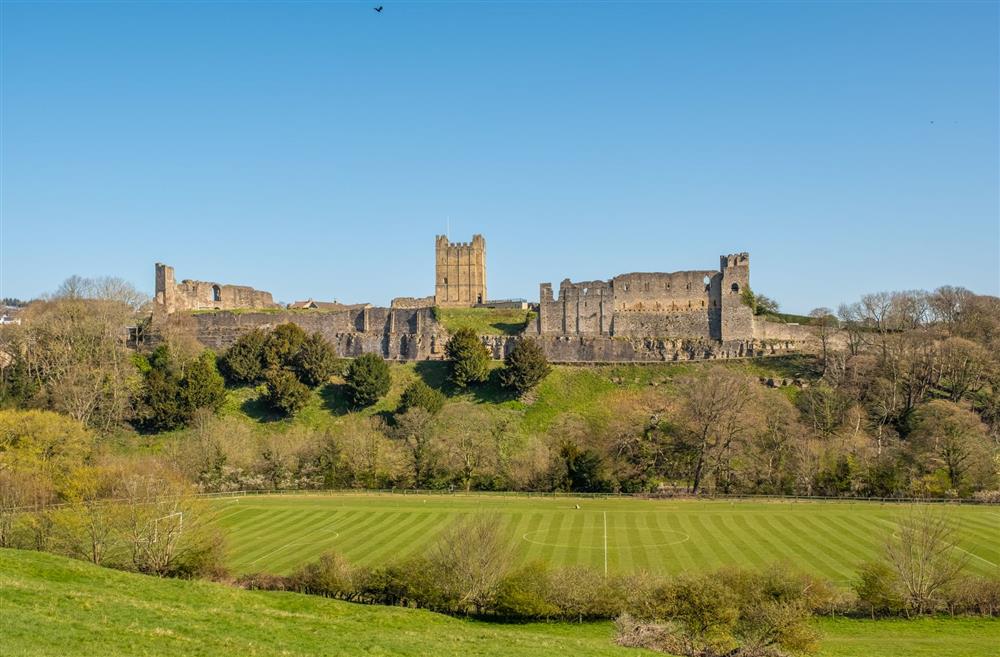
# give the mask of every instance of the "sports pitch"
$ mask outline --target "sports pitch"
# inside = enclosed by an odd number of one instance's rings
[[[319,494],[233,497],[211,500],[215,524],[227,534],[229,564],[238,572],[287,573],[325,551],[334,549],[356,563],[378,564],[420,552],[458,517],[479,512],[494,512],[517,545],[523,561],[540,560],[556,565],[583,565],[613,573],[644,570],[659,573],[709,569],[725,565],[760,566],[781,561],[840,583],[850,582],[859,563],[878,554],[899,518],[909,510],[905,505],[870,502],[800,501],[720,501],[508,497],[481,495]],[[1000,574],[1000,507],[951,506],[944,509],[956,522],[970,572]]]

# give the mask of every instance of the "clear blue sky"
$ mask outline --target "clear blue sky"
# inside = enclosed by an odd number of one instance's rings
[[[1000,196],[998,189],[998,3],[814,2],[739,3],[391,2],[377,15],[371,2],[4,2],[0,7],[2,51],[2,296],[30,297],[53,289],[68,275],[119,275],[152,293],[154,261],[173,264],[179,277],[254,285],[285,301],[310,297],[386,304],[392,296],[433,294],[433,239],[450,218],[452,239],[487,236],[489,296],[538,298],[538,282],[603,278],[626,272],[715,268],[721,253],[751,251],[753,286],[794,312],[855,299],[863,292],[957,284],[991,295],[1000,292]]]

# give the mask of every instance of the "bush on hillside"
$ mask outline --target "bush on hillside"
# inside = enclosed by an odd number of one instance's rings
[[[136,356],[138,368],[143,377],[139,393],[136,400],[133,422],[147,431],[168,431],[187,426],[198,409],[207,409],[215,413],[225,401],[225,383],[216,366],[216,358],[213,352],[206,350],[187,363],[179,362],[167,345],[158,346],[148,357]]]
[[[811,623],[811,605],[818,601],[809,595],[809,579],[777,569],[759,572],[731,568],[712,573],[680,575],[658,591],[652,608],[656,610],[655,616],[645,618],[624,616],[618,625],[619,639],[622,644],[670,651],[693,657],[705,657],[717,655],[778,657],[791,654],[806,654],[816,650],[818,635]]]
[[[318,332],[307,337],[293,358],[293,367],[300,381],[310,387],[315,387],[327,382],[330,377],[337,369],[337,356],[335,348]]]
[[[209,350],[205,350],[192,362],[185,367],[181,384],[183,388],[183,398],[192,415],[196,409],[208,409],[214,412],[220,409],[225,400],[225,382],[217,367],[215,353]]]
[[[517,342],[513,348],[505,357],[505,366],[501,373],[501,381],[503,386],[511,390],[518,395],[522,395],[537,385],[550,373],[551,368],[543,351],[536,341],[531,339],[522,339]]]
[[[484,382],[488,377],[490,355],[477,334],[470,328],[462,328],[455,332],[446,345],[446,356],[450,362],[450,370],[449,379],[457,388],[465,388],[472,384]]]
[[[421,408],[433,416],[442,410],[445,402],[445,396],[439,391],[432,388],[421,380],[416,380],[407,387],[403,392],[398,410],[399,413],[404,413],[413,408]]]
[[[345,376],[348,398],[351,404],[356,407],[362,407],[369,406],[375,403],[389,391],[391,382],[390,372],[388,365],[380,355],[372,353],[366,353],[352,361],[348,368]]]
[[[883,561],[871,561],[861,565],[858,571],[858,579],[854,582],[853,587],[860,608],[870,614],[873,620],[878,616],[899,614],[905,607],[903,595],[892,567]]]
[[[230,346],[222,357],[220,363],[223,373],[230,382],[236,384],[253,385],[262,381],[265,370],[264,363],[264,348],[269,335],[261,329],[255,329],[242,335]]]
[[[308,402],[310,395],[309,388],[300,382],[292,371],[282,368],[270,368],[265,375],[265,380],[267,389],[265,399],[271,408],[287,416],[292,416],[304,407]]]
[[[263,348],[263,364],[267,368],[293,367],[295,358],[303,346],[307,338],[307,334],[296,324],[290,322],[276,326],[268,335]]]
[[[356,579],[356,569],[341,555],[335,552],[329,551],[322,554],[316,561],[305,564],[292,573],[288,578],[288,585],[290,589],[305,593],[346,600],[354,600],[359,594],[359,588]]]

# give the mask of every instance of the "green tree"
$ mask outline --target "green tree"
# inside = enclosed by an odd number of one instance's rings
[[[265,399],[272,408],[287,416],[292,416],[304,407],[310,398],[310,391],[308,387],[301,383],[292,371],[282,368],[270,368],[265,374],[265,379],[267,390]]]
[[[512,350],[505,356],[505,366],[501,374],[501,381],[504,387],[514,391],[517,395],[522,395],[542,381],[550,373],[551,368],[543,351],[537,342],[532,339],[522,339],[516,343]]]
[[[255,329],[240,336],[228,349],[221,360],[222,369],[227,379],[233,383],[252,385],[261,381],[264,373],[264,347],[268,340],[268,333],[260,329]]]
[[[295,371],[300,381],[311,387],[315,387],[325,383],[336,370],[337,366],[337,357],[335,347],[323,337],[320,333],[316,332],[306,338],[293,358]]]
[[[216,355],[210,350],[205,350],[191,363],[185,369],[181,383],[183,390],[183,398],[190,412],[202,408],[218,411],[224,402],[226,395],[224,379],[219,372],[216,365]]]
[[[136,403],[135,422],[142,428],[148,431],[167,431],[181,427],[189,420],[191,409],[185,397],[181,374],[166,344],[161,344],[147,357],[140,356],[136,359],[139,369],[143,373],[143,384]]]
[[[263,363],[266,368],[294,367],[296,357],[307,339],[307,335],[298,325],[289,322],[277,326],[269,334],[263,348]]]
[[[603,474],[604,466],[603,459],[599,453],[591,449],[581,449],[576,445],[570,442],[565,442],[560,449],[560,455],[563,460],[565,469],[562,486],[570,491],[591,492],[602,492],[610,490],[611,486]]]
[[[439,391],[432,388],[421,380],[416,380],[405,389],[402,395],[398,411],[400,413],[404,413],[413,408],[422,408],[430,414],[435,415],[442,410],[445,400],[445,396]]]
[[[471,384],[483,382],[488,378],[490,356],[485,346],[472,328],[461,328],[454,333],[446,346],[446,356],[450,362],[450,381],[459,388],[465,388]]]
[[[389,392],[391,379],[388,365],[380,355],[373,353],[366,353],[353,360],[349,366],[345,377],[349,401],[356,407],[362,407],[372,405]]]

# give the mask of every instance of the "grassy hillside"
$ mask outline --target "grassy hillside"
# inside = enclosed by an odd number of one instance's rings
[[[247,591],[207,582],[167,580],[103,569],[52,555],[0,549],[0,651],[5,657],[154,655],[158,657],[298,656],[362,654],[377,656],[455,656],[634,655],[653,654],[613,646],[610,624],[585,625],[535,624],[510,626],[471,622],[418,610],[357,605],[298,594]]]
[[[582,564],[603,571],[606,521],[608,572],[650,571],[660,573],[713,569],[725,565],[760,567],[780,561],[847,586],[860,562],[878,555],[885,535],[906,507],[862,502],[770,502],[511,497],[483,495],[398,495],[396,494],[287,495],[214,500],[218,523],[228,537],[230,566],[236,570],[286,573],[332,548],[358,563],[376,564],[423,550],[446,527],[461,515],[484,510],[497,513],[525,561],[540,560],[553,565]],[[1000,524],[994,507],[949,507],[948,511],[958,524],[970,572],[988,575],[1000,572]]]
[[[700,363],[628,364],[601,366],[553,366],[552,372],[526,400],[514,399],[500,387],[495,377],[486,383],[467,391],[455,391],[447,383],[447,363],[440,361],[391,363],[392,386],[389,393],[375,405],[359,410],[351,409],[346,402],[342,379],[335,377],[331,383],[313,391],[307,406],[292,419],[284,419],[275,414],[259,399],[264,388],[245,387],[228,389],[226,402],[221,413],[227,422],[235,422],[264,434],[282,433],[299,426],[336,435],[349,430],[368,418],[393,412],[397,408],[402,393],[408,384],[418,378],[447,394],[446,408],[460,413],[471,407],[482,413],[511,420],[522,433],[543,433],[562,418],[572,416],[597,426],[607,423],[618,409],[668,396],[677,379],[712,364]],[[815,373],[812,360],[805,355],[727,362],[723,366],[766,378],[811,378]],[[790,396],[796,395],[799,389],[790,386],[782,390]],[[147,442],[156,444],[167,435],[147,437]],[[502,362],[492,362],[493,369],[501,368]]]
[[[363,654],[375,656],[499,656],[596,655],[641,657],[655,653],[613,646],[611,624],[556,624],[496,625],[455,619],[423,611],[356,605],[292,593],[250,592],[210,583],[160,579],[112,571],[51,555],[0,549],[0,637],[3,657],[112,657],[130,655],[235,657]],[[820,657],[993,657],[1000,642],[1000,621],[928,619],[917,621],[819,621],[824,635]]]

